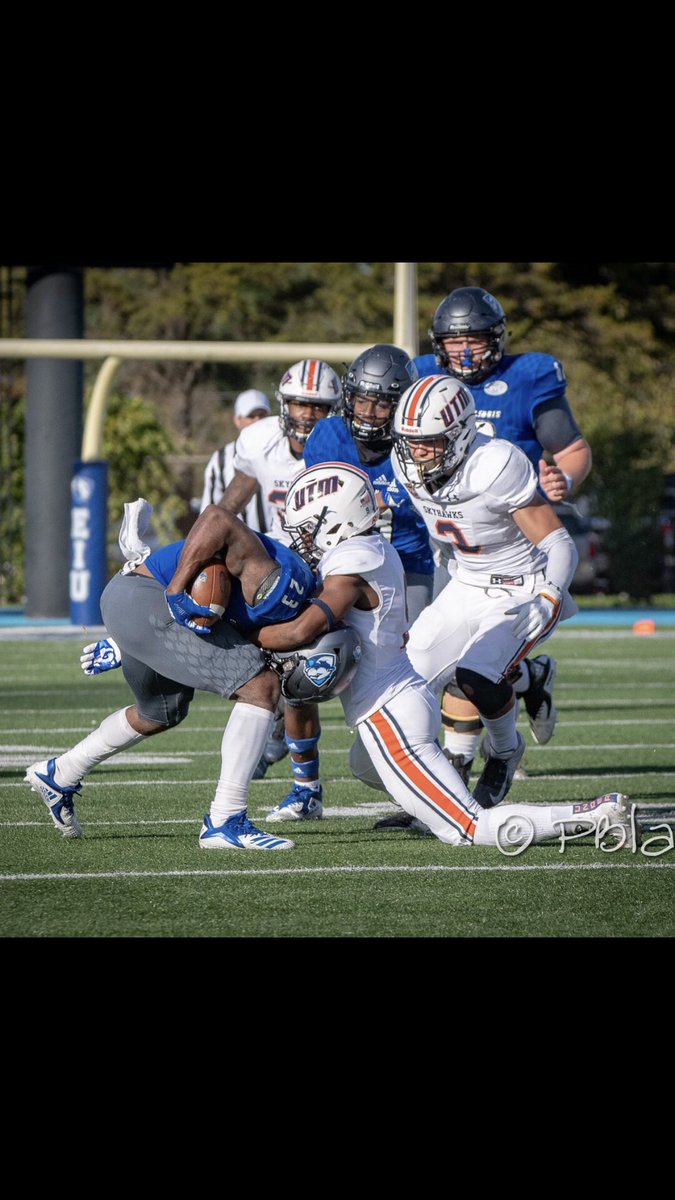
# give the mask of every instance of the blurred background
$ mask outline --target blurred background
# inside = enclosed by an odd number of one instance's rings
[[[559,512],[577,544],[581,559],[572,589],[579,594],[659,605],[675,590],[675,263],[418,263],[417,268],[419,353],[430,352],[428,331],[436,306],[458,286],[481,286],[496,295],[507,312],[510,352],[543,351],[560,359],[566,368],[570,406],[593,450],[594,466],[572,509]],[[28,332],[26,310],[32,267],[0,265],[0,338],[83,336],[88,339],[369,343],[393,340],[394,263],[166,263],[108,267],[98,264],[62,268],[76,276],[81,292],[81,333]],[[221,363],[139,361],[123,363],[116,372],[105,423],[102,457],[108,461],[108,542],[110,571],[118,564],[117,535],[124,502],[143,494],[155,507],[154,535],[160,543],[185,535],[196,517],[206,461],[215,450],[236,436],[231,414],[235,396],[253,386],[274,397],[284,366],[273,362]],[[23,606],[26,592],[25,512],[33,484],[25,469],[27,363],[0,356],[0,606]],[[80,363],[85,409],[101,362]],[[330,364],[342,375],[346,364],[338,359]]]

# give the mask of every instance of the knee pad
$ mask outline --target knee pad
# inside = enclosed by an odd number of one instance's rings
[[[459,734],[474,734],[479,733],[482,729],[482,723],[479,716],[469,719],[460,719],[448,712],[443,708],[441,714],[442,724],[444,728]]]
[[[467,697],[455,683],[450,683],[445,687],[442,699],[441,716],[443,727],[458,733],[478,733],[483,727],[479,716],[468,718],[460,718],[454,715],[452,709],[452,697],[467,702]]]
[[[458,665],[456,674],[458,683],[466,699],[470,700],[485,716],[489,718],[508,704],[513,695],[513,690],[510,684],[503,680],[498,683],[494,683],[473,671]]]

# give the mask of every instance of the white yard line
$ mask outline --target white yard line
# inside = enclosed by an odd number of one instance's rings
[[[7,874],[0,874],[0,882],[77,881],[107,879],[186,878],[192,877],[273,876],[402,873],[439,873],[549,872],[603,870],[648,870],[675,869],[675,863],[646,863],[637,861],[627,863],[599,862],[584,864],[559,863],[534,865],[523,864],[513,865],[458,865],[444,864],[420,866],[362,866],[232,869],[120,871]]]

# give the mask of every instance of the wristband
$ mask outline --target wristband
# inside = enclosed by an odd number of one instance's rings
[[[316,605],[324,612],[329,624],[329,631],[332,631],[335,627],[337,623],[335,616],[327,603],[319,598],[313,598],[309,600],[309,604]]]

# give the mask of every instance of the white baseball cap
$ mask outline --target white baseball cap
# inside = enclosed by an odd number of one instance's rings
[[[235,401],[234,410],[234,415],[238,417],[247,417],[257,410],[264,409],[267,413],[271,413],[271,405],[269,399],[266,394],[259,390],[255,389],[250,389],[239,394]]]

